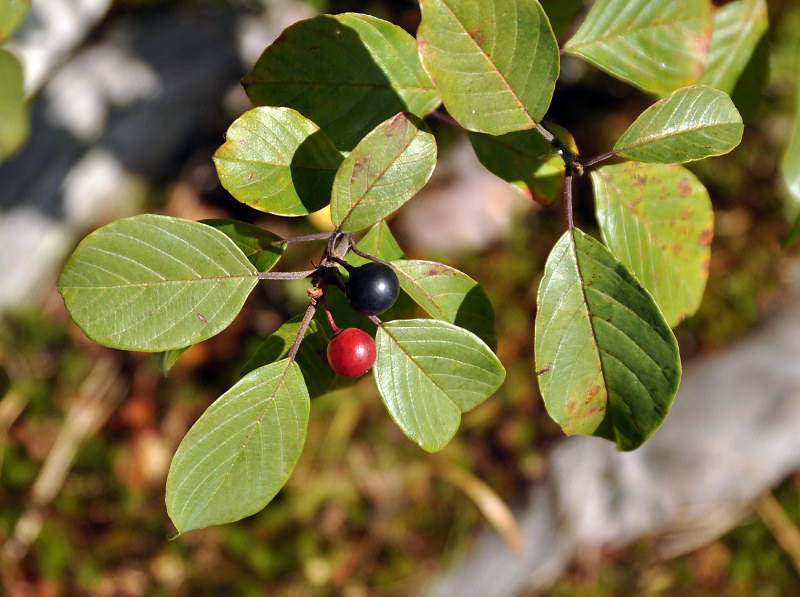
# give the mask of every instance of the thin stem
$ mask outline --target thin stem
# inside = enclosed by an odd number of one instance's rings
[[[323,233],[318,233],[299,236],[281,240],[276,244],[285,243],[292,243],[312,241],[321,240],[326,240],[330,238],[331,234],[330,232],[321,232]]]
[[[368,317],[378,328],[383,327],[383,323],[382,322],[377,316],[373,315],[368,315]]]
[[[535,128],[546,141],[553,147],[564,162],[567,167],[574,166],[579,175],[582,171],[580,165],[582,163],[578,155],[563,143],[547,126],[542,123],[536,122]]]
[[[332,337],[336,335],[341,332],[341,328],[338,327],[334,320],[326,299],[324,295],[321,298],[321,300],[327,320],[331,329],[331,335]]]
[[[573,177],[572,168],[567,166],[565,177],[564,194],[564,205],[567,228],[570,232],[574,229],[573,212],[572,180]]]
[[[316,310],[316,304],[310,303],[301,322],[294,340],[288,355],[290,362],[294,362],[301,343],[305,333]]]
[[[586,161],[582,162],[583,166],[587,168],[616,155],[618,152],[617,150],[613,150],[600,155],[599,155]]]
[[[377,263],[387,264],[387,262],[376,257],[372,255],[362,251],[356,247],[355,243],[351,243],[350,250],[357,255],[361,257]]]
[[[259,280],[275,280],[298,279],[306,278],[311,276],[317,272],[317,268],[312,270],[310,270],[295,272],[260,272],[256,275]]]

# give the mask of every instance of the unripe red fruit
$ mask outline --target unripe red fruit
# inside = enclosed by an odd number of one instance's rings
[[[374,363],[376,356],[376,348],[373,338],[365,332],[357,328],[346,328],[333,336],[327,348],[327,355],[328,361],[333,370],[340,375],[353,378],[359,377],[368,371]]]

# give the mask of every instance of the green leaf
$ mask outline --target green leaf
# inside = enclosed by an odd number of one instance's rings
[[[744,126],[740,115],[729,96],[724,92],[707,86],[697,85],[676,90],[668,97],[657,102],[642,113],[617,142],[614,148],[621,157],[646,162],[675,163],[691,161],[729,152],[738,145],[742,137]]]
[[[334,181],[331,202],[331,219],[344,232],[354,232],[372,225],[389,215],[410,199],[425,185],[432,174],[436,164],[437,153],[435,139],[425,124],[412,115],[399,113],[377,127],[361,140],[340,166]]]
[[[146,351],[162,351],[185,347],[211,337],[229,325],[241,309],[246,298],[257,283],[256,270],[231,240],[221,232],[201,223],[164,216],[146,214],[116,221],[93,232],[81,242],[66,265],[58,281],[58,288],[75,323],[94,341],[113,348]]]
[[[564,51],[582,58],[609,74],[655,94],[663,95],[694,82],[699,76],[706,61],[713,24],[710,0],[596,0],[579,29],[564,47]]]
[[[536,0],[421,0],[422,19],[417,34],[420,55],[424,65],[435,81],[449,114],[468,130],[496,135],[531,128],[544,116],[550,104],[559,70],[559,52],[557,43],[544,10]]]
[[[160,371],[166,376],[182,354],[192,346],[185,346],[187,347],[178,348],[156,353],[155,357],[158,363]]]
[[[548,17],[555,35],[558,36],[567,31],[579,9],[583,6],[585,0],[539,0]]]
[[[0,113],[0,163],[21,148],[29,133],[28,111],[25,102],[23,87],[23,75],[21,66],[15,57],[5,50],[0,50]]]
[[[479,160],[489,171],[518,188],[524,193],[543,205],[548,205],[559,196],[564,184],[564,161],[557,153],[555,148],[535,130],[524,130],[497,136],[469,132],[469,139]],[[551,130],[570,148],[577,151],[572,136],[562,127],[551,125]]]
[[[200,222],[222,232],[232,240],[259,272],[268,272],[277,263],[285,249],[286,245],[282,238],[266,230],[248,223],[230,219],[207,219]]]
[[[353,13],[345,13],[336,16],[324,15],[299,22],[286,29],[278,39],[264,51],[251,72],[242,80],[248,95],[255,105],[287,106],[295,109],[319,125],[342,151],[349,151],[374,127],[396,113],[404,111],[423,117],[437,108],[440,102],[435,86],[422,67],[413,38],[401,28],[371,16]]]
[[[390,321],[379,328],[376,339],[377,356],[373,371],[380,395],[391,416],[407,437],[429,452],[441,451],[455,434],[460,424],[461,415],[481,403],[499,388],[505,377],[505,371],[496,356],[477,336],[462,328],[443,321],[423,319]]]
[[[714,27],[705,68],[698,82],[718,89],[727,93],[732,93],[740,76],[743,72],[758,44],[768,29],[767,5],[765,0],[736,0],[717,9],[714,15]]]
[[[287,216],[306,215],[327,206],[335,174],[343,158],[337,149],[315,124],[294,110],[287,108],[259,107],[247,112],[231,124],[227,132],[226,141],[215,153],[214,160],[221,183],[237,200],[261,211]]]
[[[29,4],[29,0],[0,0],[0,44],[5,43],[11,36],[17,28],[22,22],[28,10]],[[0,81],[4,81],[7,79],[0,77]]]
[[[629,162],[621,164],[605,166],[591,173],[595,195],[597,216],[604,242],[652,295],[659,306],[668,324],[673,327],[695,312],[700,305],[708,275],[714,221],[712,207],[707,190],[691,172],[682,166]]]
[[[303,375],[310,397],[315,398],[329,391],[332,385],[335,376],[327,361],[326,351],[329,339],[319,322],[312,319],[305,333],[296,356],[296,361]],[[262,343],[254,354],[243,367],[242,373],[247,374],[254,370],[287,357],[298,332],[303,315],[298,315],[285,323]]]
[[[387,223],[383,219],[371,228],[357,244],[357,248],[363,252],[386,261],[390,261],[403,258],[404,254],[391,232]],[[357,267],[368,262],[368,260],[359,256],[354,253],[350,253],[347,257],[348,261],[352,266]]]
[[[539,385],[548,412],[567,434],[595,435],[616,441],[619,450],[634,450],[651,436],[666,416],[678,387],[681,371],[677,342],[652,298],[621,263],[601,244],[577,229],[565,232],[554,247],[547,261],[537,300],[538,308],[535,325],[535,356]]]
[[[781,162],[779,171],[782,182],[791,195],[796,201],[800,202],[800,77],[797,77],[795,92],[796,109],[794,117],[794,122],[790,138]]]
[[[449,322],[471,331],[493,349],[496,345],[496,335],[494,310],[485,292],[477,282],[462,272],[441,263],[417,260],[397,260],[390,263],[397,271],[401,288],[433,318]]]
[[[277,493],[288,479],[301,453],[305,439],[310,407],[309,396],[298,365],[286,359],[252,371],[214,402],[187,433],[173,458],[166,485],[166,505],[170,517],[180,533],[213,525],[236,521],[260,511]]]

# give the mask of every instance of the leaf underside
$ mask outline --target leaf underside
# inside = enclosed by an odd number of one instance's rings
[[[397,260],[392,262],[392,266],[398,271],[398,278],[402,289],[433,318],[449,322],[469,330],[478,336],[491,348],[496,347],[496,336],[494,311],[490,301],[480,285],[466,274],[444,264],[419,260]]]
[[[564,46],[565,52],[579,56],[609,74],[655,94],[662,95],[692,83],[700,76],[707,57],[713,24],[710,0],[597,0],[576,33]]]
[[[709,49],[708,58],[703,72],[698,82],[718,89],[727,93],[732,93],[740,76],[744,71],[755,50],[769,27],[766,0],[738,0],[716,8],[714,16],[714,27]]]
[[[389,322],[378,328],[376,339],[377,356],[373,371],[380,395],[390,415],[407,437],[429,452],[441,450],[451,439],[459,427],[462,412],[467,412],[485,400],[499,388],[505,376],[505,371],[494,353],[476,336],[467,330],[443,321],[424,319],[409,319]]]
[[[616,143],[614,148],[621,157],[644,162],[678,163],[701,159],[711,156],[727,153],[737,146],[741,140],[744,128],[742,119],[732,100],[726,93],[705,85],[695,85],[677,90],[668,97],[657,102],[640,115]]]
[[[295,359],[299,366],[305,380],[308,392],[311,398],[315,398],[324,394],[329,391],[333,383],[335,375],[327,361],[326,351],[329,340],[320,323],[312,319],[309,324],[299,348]],[[243,367],[242,373],[246,374],[265,365],[273,363],[287,357],[300,327],[303,316],[299,315],[286,322],[263,342]]]
[[[92,233],[81,242],[66,265],[58,281],[58,288],[75,323],[94,341],[113,348],[146,351],[162,351],[185,347],[213,336],[226,327],[240,311],[246,298],[257,283],[256,270],[230,238],[219,231],[200,223],[164,216],[146,214],[116,221]]]
[[[345,159],[336,174],[331,197],[331,219],[342,232],[353,232],[372,226],[396,210],[423,188],[432,174],[436,164],[437,153],[435,140],[428,128],[422,121],[412,115],[400,113],[380,124],[363,139]]]
[[[559,70],[559,52],[556,40],[544,10],[536,0],[421,0],[422,16],[417,36],[421,61],[436,83],[449,114],[468,130],[496,135],[531,128],[542,118],[549,107]]]
[[[597,218],[605,243],[651,294],[660,308],[668,324],[673,327],[695,312],[700,305],[708,275],[714,219],[710,198],[704,186],[690,171],[680,165],[628,163],[606,166],[590,173],[595,193]]]
[[[535,326],[535,358],[539,384],[548,413],[569,434],[595,435],[615,441],[619,450],[633,450],[648,439],[665,418],[678,386],[681,371],[677,342],[652,298],[620,262],[601,244],[575,228],[565,233],[554,247],[547,261],[538,296],[538,309]]]
[[[236,521],[259,511],[274,497],[289,477],[301,453],[305,438],[310,406],[309,397],[298,365],[285,359],[251,372],[213,403],[189,431],[180,444],[171,464],[166,487],[166,505],[170,517],[180,533],[213,525]]]
[[[327,206],[334,177],[343,157],[317,125],[292,109],[279,107],[259,107],[248,111],[231,124],[226,134],[226,141],[215,153],[214,160],[221,183],[237,200],[257,210],[284,216],[306,215]]]

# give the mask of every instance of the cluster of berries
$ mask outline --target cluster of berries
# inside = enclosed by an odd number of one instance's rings
[[[391,267],[383,263],[371,262],[352,270],[345,287],[345,293],[349,304],[355,311],[368,316],[381,314],[390,308],[398,298],[400,289],[397,276]],[[361,329],[355,328],[333,329],[332,337],[327,349],[328,363],[337,374],[353,378],[361,376],[371,368],[376,358],[376,347],[373,338]]]

